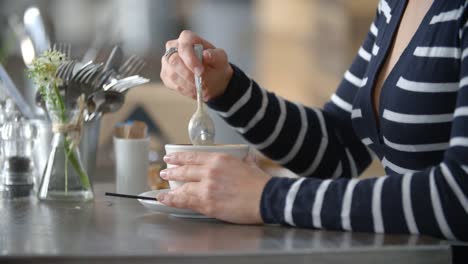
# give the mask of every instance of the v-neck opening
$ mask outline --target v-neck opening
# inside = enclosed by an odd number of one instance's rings
[[[372,122],[372,126],[373,136],[379,144],[383,144],[383,140],[381,128],[382,124],[382,110],[385,103],[385,99],[384,94],[387,89],[389,81],[394,78],[396,71],[399,71],[399,66],[407,55],[407,53],[413,50],[418,36],[422,34],[423,28],[428,22],[435,7],[437,0],[434,0],[418,26],[415,32],[383,82],[380,88],[380,93],[378,97],[378,106],[377,113],[374,109],[375,104],[374,99],[374,92],[376,88],[376,79],[381,73],[383,65],[386,63],[389,56],[390,49],[394,43],[399,27],[408,4],[408,0],[404,0],[402,3],[398,3],[396,9],[398,16],[398,20],[394,25],[389,25],[391,34],[388,40],[382,42],[386,44],[383,48],[384,55],[377,63],[377,69],[373,72],[369,90],[367,95],[369,102],[368,106]],[[386,27],[383,32],[383,35],[387,32]],[[384,35],[383,40],[386,36]],[[377,37],[375,41],[377,41]]]

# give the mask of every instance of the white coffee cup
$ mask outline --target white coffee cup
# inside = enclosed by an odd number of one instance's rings
[[[114,143],[116,178],[116,192],[120,193],[139,194],[150,189],[147,183],[147,177],[149,165],[148,155],[149,153],[150,138],[136,139],[120,138],[114,137],[113,141]]]
[[[179,144],[181,145],[173,144],[165,145],[166,154],[169,154],[177,152],[205,152],[218,153],[222,153],[234,156],[243,159],[248,155],[249,149],[249,145],[237,144],[230,144],[208,145],[199,145]],[[185,182],[177,181],[169,181],[170,188],[174,189],[182,185]],[[175,167],[175,165],[168,164],[167,168]]]

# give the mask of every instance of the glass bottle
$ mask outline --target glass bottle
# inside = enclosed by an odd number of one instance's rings
[[[79,140],[75,139],[80,137],[80,130],[78,126],[83,125],[73,123],[79,113],[78,111],[56,111],[49,108],[48,113],[53,124],[52,127],[53,133],[51,150],[44,170],[38,192],[38,198],[41,200],[54,200],[75,201],[79,202],[84,201],[89,201],[93,199],[93,194],[92,189],[87,172],[84,167],[80,157],[79,149]]]
[[[1,126],[2,128],[6,120],[5,115],[5,104],[0,99],[0,132],[1,130]],[[3,141],[0,141],[0,164],[3,164],[4,158]],[[0,175],[0,187],[3,183],[3,178],[1,174]]]
[[[35,172],[32,157],[33,144],[37,134],[37,129],[30,121],[25,119],[14,106],[11,105],[7,108],[8,118],[1,128],[2,150],[3,155],[2,176],[3,184],[6,186],[23,186],[28,185],[32,187],[35,181],[34,172]]]

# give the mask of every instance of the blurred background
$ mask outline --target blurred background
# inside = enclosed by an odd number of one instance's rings
[[[376,0],[175,0],[0,0],[0,60],[29,101],[33,99],[27,91],[32,87],[26,76],[17,33],[12,25],[16,22],[22,22],[25,10],[32,5],[40,9],[51,42],[66,42],[72,44],[72,57],[77,59],[92,58],[97,61],[105,59],[115,44],[119,44],[127,56],[134,54],[144,58],[147,64],[141,75],[151,79],[152,83],[130,91],[123,106],[118,112],[105,115],[102,121],[99,142],[98,168],[108,166],[112,161],[112,137],[114,124],[130,119],[139,119],[149,123],[154,138],[152,148],[159,149],[165,143],[188,143],[187,124],[195,108],[194,102],[170,91],[162,85],[159,75],[161,57],[165,50],[165,41],[177,38],[182,29],[191,29],[215,45],[226,50],[231,62],[237,65],[266,88],[286,98],[311,106],[322,106],[334,91],[358,49],[368,30],[378,4]],[[243,140],[226,126],[221,119],[215,117],[217,136],[216,141],[224,143],[239,143]],[[364,176],[382,175],[383,171],[375,162]],[[274,166],[265,159],[261,159],[265,167]]]

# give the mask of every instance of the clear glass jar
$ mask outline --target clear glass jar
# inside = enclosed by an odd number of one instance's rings
[[[51,150],[42,177],[38,192],[38,198],[41,200],[88,201],[93,199],[92,187],[86,170],[81,160],[79,150],[79,141],[74,139],[81,133],[78,128],[73,123],[79,113],[78,111],[58,111],[49,108],[49,116],[53,124],[52,126],[53,134]],[[83,124],[76,124],[80,126]]]

